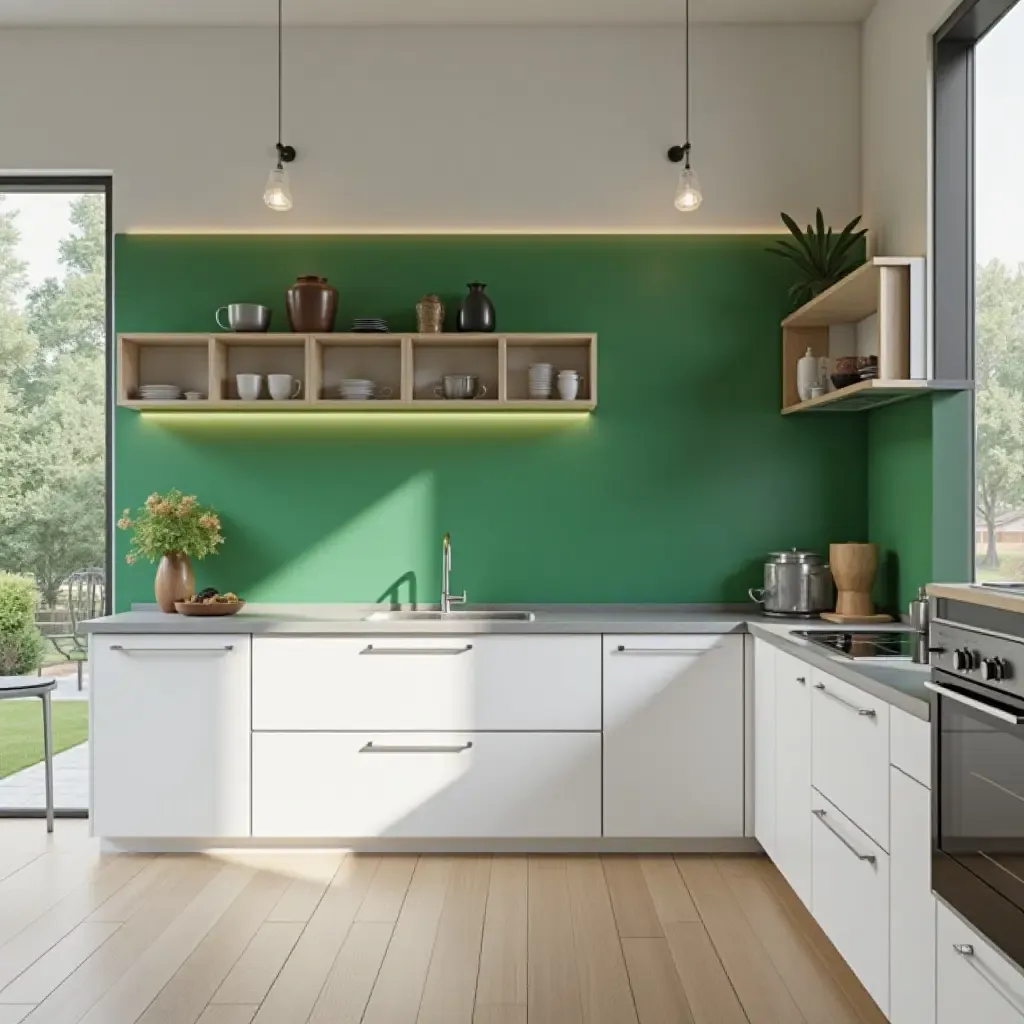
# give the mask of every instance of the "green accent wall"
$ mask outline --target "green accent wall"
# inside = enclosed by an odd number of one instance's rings
[[[221,554],[197,566],[198,581],[263,601],[437,600],[441,533],[451,531],[454,548],[453,585],[478,602],[744,602],[749,586],[759,586],[765,552],[794,545],[825,551],[831,540],[863,538],[868,530],[868,416],[780,416],[779,326],[787,310],[788,268],[766,252],[764,236],[499,236],[122,236],[115,239],[117,331],[213,331],[215,308],[228,301],[258,301],[273,307],[273,328],[285,330],[284,291],[299,273],[323,273],[340,289],[339,328],[356,315],[386,315],[395,330],[412,330],[415,301],[427,291],[442,294],[452,319],[467,280],[487,280],[501,331],[594,331],[599,335],[600,403],[594,416],[561,421],[490,417],[350,419],[344,414],[154,415],[118,408],[115,417],[115,499],[117,509],[138,506],[151,491],[179,487],[221,511],[227,542]],[[125,565],[126,536],[117,535],[115,597],[117,609],[152,599],[152,567]],[[883,514],[902,501],[896,486],[873,490],[872,513]],[[874,467],[871,480],[888,480],[891,470]]]

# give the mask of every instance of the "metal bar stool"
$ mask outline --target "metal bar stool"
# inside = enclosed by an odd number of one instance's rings
[[[0,678],[0,700],[40,697],[42,704],[46,798],[46,810],[47,832],[52,834],[54,827],[53,756],[51,703],[51,692],[56,688],[57,682],[55,677],[14,676]]]

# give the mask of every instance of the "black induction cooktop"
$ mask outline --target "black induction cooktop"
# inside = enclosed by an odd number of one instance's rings
[[[914,631],[851,631],[797,630],[791,634],[832,652],[854,660],[912,660],[920,636]]]

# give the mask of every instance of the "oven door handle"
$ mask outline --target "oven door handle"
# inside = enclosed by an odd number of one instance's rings
[[[1024,715],[1016,715],[1011,712],[996,708],[978,699],[972,698],[935,682],[924,682],[926,688],[944,697],[1005,722],[1016,725],[1024,724]]]

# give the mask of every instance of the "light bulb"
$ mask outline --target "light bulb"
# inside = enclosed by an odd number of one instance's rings
[[[264,202],[272,210],[279,212],[286,212],[290,210],[293,204],[288,179],[288,174],[280,160],[269,176],[264,194]]]
[[[691,167],[687,166],[681,170],[674,204],[677,210],[684,213],[695,212],[701,205],[703,198],[698,177]]]

